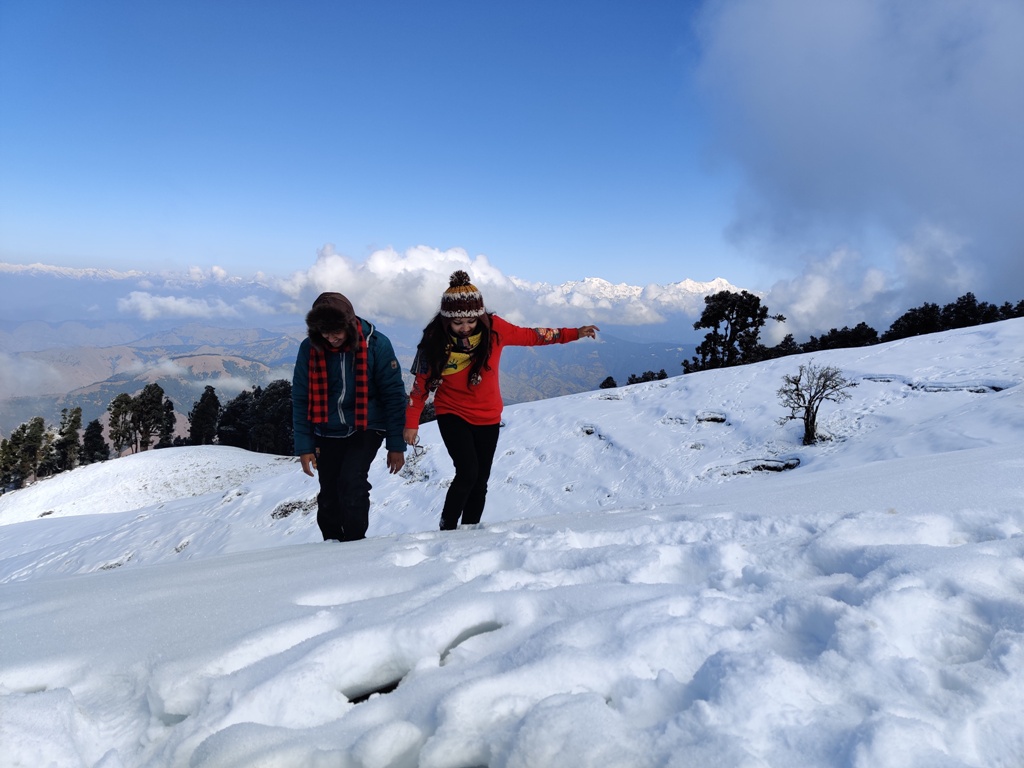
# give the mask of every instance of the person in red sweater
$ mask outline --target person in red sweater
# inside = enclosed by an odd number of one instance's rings
[[[595,338],[599,327],[589,325],[578,328],[527,328],[514,325],[486,310],[482,296],[465,271],[460,270],[451,274],[449,287],[442,296],[440,310],[424,329],[412,367],[415,378],[407,404],[403,436],[406,443],[414,446],[418,441],[419,420],[429,395],[434,392],[433,404],[440,434],[454,465],[455,477],[447,493],[440,520],[440,530],[454,530],[459,524],[474,525],[479,523],[484,509],[488,481],[497,444],[503,404],[499,384],[499,364],[502,351],[506,346],[533,346],[572,342],[584,337]]]

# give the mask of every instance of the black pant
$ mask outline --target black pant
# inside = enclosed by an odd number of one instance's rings
[[[317,497],[318,506],[317,521],[325,540],[351,541],[365,538],[368,522],[371,485],[367,479],[370,467],[382,443],[384,435],[377,431],[363,430],[344,438],[316,437],[317,453],[317,472],[321,491]]]
[[[472,425],[457,416],[446,414],[437,416],[437,423],[443,441],[454,465],[455,477],[447,493],[439,527],[444,531],[456,528],[460,520],[464,524],[476,524],[480,522],[485,503],[488,481],[499,435],[500,424],[480,426]]]

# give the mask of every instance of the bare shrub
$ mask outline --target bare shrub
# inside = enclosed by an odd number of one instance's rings
[[[801,419],[804,425],[803,445],[814,445],[817,441],[817,419],[819,408],[824,401],[840,402],[851,397],[847,390],[853,387],[857,384],[845,378],[840,369],[833,366],[816,366],[812,361],[805,365],[801,365],[797,373],[783,376],[783,385],[777,393],[783,406],[789,409],[790,415],[779,420],[781,425],[790,420]]]

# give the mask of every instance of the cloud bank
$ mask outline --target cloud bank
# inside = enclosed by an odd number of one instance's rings
[[[736,244],[793,273],[771,290],[775,303],[793,302],[795,318],[817,306],[843,323],[857,322],[884,306],[890,315],[927,301],[942,303],[970,291],[991,302],[1018,301],[1024,293],[1024,216],[1020,216],[1020,181],[1024,176],[1024,45],[1024,5],[1017,0],[965,3],[952,0],[835,0],[824,4],[813,0],[718,0],[705,4],[697,29],[702,48],[697,78],[713,121],[714,152],[720,160],[736,164],[744,182],[729,232]]]
[[[663,324],[669,314],[700,314],[706,293],[733,288],[724,279],[701,283],[688,280],[667,286],[636,287],[595,278],[558,285],[523,280],[506,274],[482,255],[470,257],[466,251],[456,248],[443,251],[422,246],[399,253],[391,249],[379,250],[361,263],[336,252],[330,244],[321,249],[313,266],[275,284],[291,302],[290,308],[304,312],[321,291],[340,291],[352,299],[359,313],[385,321],[424,325],[439,309],[441,295],[448,286],[451,273],[457,270],[465,270],[483,294],[487,308],[516,323],[570,326],[601,322],[625,325]]]
[[[422,246],[400,253],[390,248],[377,251],[363,262],[338,253],[330,243],[322,248],[312,266],[283,277],[260,275],[247,279],[230,276],[223,269],[191,270],[183,274],[137,273],[100,274],[34,265],[30,271],[17,265],[0,264],[0,271],[25,282],[18,292],[23,297],[48,295],[50,315],[40,318],[38,303],[28,299],[12,313],[23,320],[42,319],[50,322],[104,317],[150,324],[162,321],[202,321],[235,324],[299,324],[317,295],[327,290],[347,294],[359,314],[386,327],[397,325],[421,329],[439,309],[440,299],[454,270],[466,270],[484,296],[487,308],[518,324],[551,326],[612,325],[623,327],[662,326],[681,319],[688,328],[702,309],[705,294],[736,288],[722,278],[707,282],[684,281],[668,285],[630,286],[593,278],[557,285],[528,281],[506,274],[482,255],[471,257],[463,249],[440,250]],[[88,308],[71,297],[89,294]],[[677,338],[675,329],[666,338]]]
[[[151,320],[161,317],[169,317],[208,319],[240,316],[240,312],[222,299],[211,300],[188,297],[154,295],[143,291],[133,291],[118,301],[118,309],[124,313],[138,316],[145,320]]]
[[[61,372],[60,367],[45,361],[11,355],[0,350],[0,399],[11,397],[28,397],[48,393],[60,393],[68,390],[69,386],[65,376]]]

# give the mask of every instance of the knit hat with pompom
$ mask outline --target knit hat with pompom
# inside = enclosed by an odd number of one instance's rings
[[[482,295],[478,289],[471,283],[468,273],[459,269],[450,276],[450,286],[443,295],[441,300],[440,315],[448,319],[474,318],[482,316],[486,312]]]

